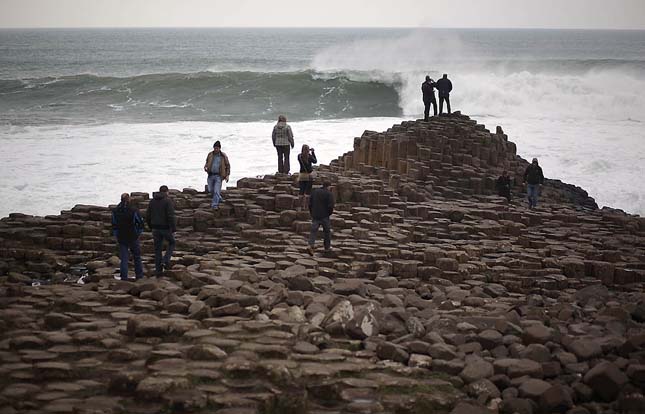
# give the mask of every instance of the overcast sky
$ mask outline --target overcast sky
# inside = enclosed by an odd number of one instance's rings
[[[61,0],[0,0],[0,27],[239,27],[438,27],[533,28],[645,29],[645,0],[315,0]]]

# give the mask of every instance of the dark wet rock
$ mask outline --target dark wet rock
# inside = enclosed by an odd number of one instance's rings
[[[541,380],[532,378],[522,382],[522,383],[519,387],[519,393],[520,397],[533,399],[534,400],[538,399],[552,386],[548,382]]]
[[[380,359],[385,359],[407,364],[410,356],[405,348],[401,346],[388,342],[382,342],[377,346],[376,353]]]
[[[493,365],[479,357],[474,356],[466,359],[466,364],[463,370],[460,374],[460,377],[468,384],[478,380],[491,377],[494,373]]]
[[[591,368],[584,376],[584,382],[592,388],[596,394],[606,401],[610,401],[614,400],[622,388],[629,380],[627,376],[618,368],[612,363],[607,361],[603,361]]]
[[[520,398],[505,398],[501,405],[501,414],[533,414],[537,412],[534,402],[528,399]]]
[[[543,412],[552,413],[564,413],[573,407],[573,401],[571,396],[567,389],[561,385],[553,385],[543,393],[540,395],[539,404],[540,408]]]
[[[572,341],[566,348],[575,355],[580,360],[587,360],[598,356],[602,354],[602,349],[600,345],[596,339],[583,339],[585,338]]]
[[[522,337],[524,343],[527,345],[535,343],[540,344],[544,344],[552,339],[553,331],[552,329],[547,327],[542,324],[535,324],[526,328]]]

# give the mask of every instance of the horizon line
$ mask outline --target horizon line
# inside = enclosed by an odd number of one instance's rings
[[[452,27],[444,26],[438,27],[416,26],[9,26],[7,27],[0,27],[0,30],[55,30],[59,29],[64,30],[87,29],[159,29],[310,29],[314,30],[327,29],[400,29],[448,30],[555,30],[586,31],[645,31],[645,28],[609,28],[567,27]]]

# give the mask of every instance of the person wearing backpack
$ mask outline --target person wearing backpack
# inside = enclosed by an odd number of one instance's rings
[[[155,254],[155,276],[160,277],[164,270],[170,269],[172,256],[175,246],[175,239],[174,234],[176,230],[175,215],[174,207],[172,202],[168,197],[168,186],[162,185],[158,192],[153,193],[153,198],[149,203],[146,215],[147,224],[152,230]],[[164,240],[168,242],[168,246],[164,256],[162,255]]]
[[[120,278],[124,281],[128,279],[128,268],[129,254],[132,253],[135,269],[135,276],[137,280],[143,278],[143,270],[139,240],[139,235],[143,232],[144,224],[142,219],[137,209],[133,208],[130,204],[130,197],[128,193],[121,194],[121,201],[112,212],[112,223],[113,233],[117,241],[119,247],[120,265]]]

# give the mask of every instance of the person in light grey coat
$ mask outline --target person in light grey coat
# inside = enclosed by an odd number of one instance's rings
[[[273,129],[272,136],[272,140],[273,144],[276,149],[278,157],[278,173],[290,174],[290,148],[294,148],[295,145],[293,135],[291,128],[287,123],[286,116],[280,115],[276,124]]]

